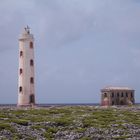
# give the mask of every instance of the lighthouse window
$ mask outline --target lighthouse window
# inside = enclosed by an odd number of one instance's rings
[[[31,58],[30,62],[30,66],[33,66],[34,64],[34,62]]]
[[[34,84],[32,83],[34,83],[34,78],[32,76],[30,79],[30,83]]]
[[[20,51],[20,57],[23,56],[23,51]]]
[[[33,48],[33,42],[30,42],[30,48]]]
[[[20,70],[20,74],[22,74],[23,70],[21,68]]]
[[[19,90],[21,93],[22,91],[22,87],[20,85]]]

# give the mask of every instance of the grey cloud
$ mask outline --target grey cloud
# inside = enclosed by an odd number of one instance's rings
[[[0,73],[1,78],[0,82],[1,92],[0,96],[1,102],[10,102],[15,103],[17,98],[17,78],[18,56],[18,36],[26,24],[30,25],[35,38],[36,74],[36,93],[38,102],[99,102],[100,98],[99,92],[101,87],[108,85],[121,85],[133,87],[136,89],[136,97],[139,98],[139,85],[140,81],[138,77],[140,69],[139,64],[139,47],[140,21],[139,17],[140,9],[138,0],[93,0],[44,0],[40,1],[34,0],[26,0],[22,1],[16,0],[2,0],[0,7],[0,20],[1,18],[0,27],[0,66],[1,64]],[[11,98],[7,98],[9,92]]]

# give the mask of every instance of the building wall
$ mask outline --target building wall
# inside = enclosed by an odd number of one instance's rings
[[[124,105],[134,104],[135,103],[134,94],[134,90],[124,90],[126,89],[122,90],[124,89],[119,90],[117,89],[118,90],[112,89],[114,90],[102,90],[101,93],[101,105]]]

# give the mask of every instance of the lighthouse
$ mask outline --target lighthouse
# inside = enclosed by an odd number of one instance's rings
[[[25,27],[19,38],[19,60],[18,77],[18,106],[30,106],[35,105],[35,84],[34,67],[34,39],[33,34],[30,33],[30,29],[27,25],[27,27]]]

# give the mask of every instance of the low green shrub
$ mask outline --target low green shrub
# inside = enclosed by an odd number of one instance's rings
[[[67,126],[71,124],[72,124],[73,120],[69,118],[63,118],[65,117],[61,118],[58,118],[54,119],[54,122],[59,126]]]
[[[0,131],[4,130],[8,130],[12,132],[13,133],[17,132],[16,131],[15,128],[14,128],[8,123],[0,123]]]
[[[40,130],[41,129],[45,129],[47,128],[43,125],[34,125],[30,127],[33,129]]]
[[[28,122],[29,124],[28,120],[18,119],[17,120],[13,120],[11,121],[20,125],[28,126]]]
[[[59,130],[55,127],[49,127],[47,130],[48,133],[55,133]]]
[[[119,136],[113,137],[113,139],[118,140],[129,138],[132,138],[129,136],[124,136],[126,135],[122,136]]]
[[[44,134],[44,137],[48,140],[52,140],[53,136],[53,133],[47,132],[47,130]]]
[[[9,131],[10,126],[11,128],[10,124],[6,123],[0,123],[0,131],[4,129],[8,129]]]

